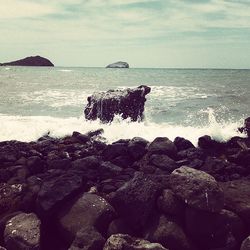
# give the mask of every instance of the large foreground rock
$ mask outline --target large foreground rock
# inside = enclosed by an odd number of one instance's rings
[[[246,180],[242,179],[241,180],[237,180],[223,183],[220,183],[225,195],[225,206],[227,209],[232,211],[239,215],[247,224],[250,229],[250,180]]]
[[[103,249],[104,250],[148,250],[146,249],[153,250],[168,250],[165,248],[161,245],[157,243],[149,243],[151,242],[145,240],[132,237],[126,234],[115,234],[117,235],[112,235],[107,241]]]
[[[46,219],[49,219],[49,216],[52,216],[60,207],[63,203],[69,199],[74,197],[81,188],[82,186],[82,180],[81,176],[71,173],[67,173],[59,176],[51,176],[44,181],[38,194],[37,201],[37,209],[39,214]]]
[[[201,171],[184,166],[172,172],[170,176],[170,182],[171,188],[176,195],[185,202],[189,206],[197,209],[206,211],[211,212],[220,212],[224,205],[224,195],[221,189],[215,179],[210,175],[202,171]]]
[[[15,61],[4,63],[0,64],[0,66],[42,66],[53,67],[54,65],[47,59],[43,57],[37,56],[29,56],[31,57],[26,57],[26,58]]]
[[[62,210],[58,216],[58,225],[59,229],[65,240],[69,242],[73,240],[77,233],[79,231],[83,228],[95,227],[99,232],[104,233],[106,232],[109,224],[115,217],[115,212],[112,206],[103,198],[95,194],[88,193],[84,193],[76,202],[69,206],[63,206]]]
[[[14,217],[8,221],[4,232],[4,238],[6,246],[8,250],[39,250],[40,248],[40,221],[34,213],[29,214],[21,213]]]
[[[106,66],[106,68],[129,68],[129,64],[126,62],[119,61],[114,63],[113,63]]]
[[[119,188],[111,199],[111,203],[119,214],[121,216],[126,220],[127,224],[136,230],[140,230],[146,224],[149,217],[155,208],[156,200],[158,196],[159,186],[143,173],[139,173],[137,172],[132,180],[126,183],[120,188]]]
[[[124,119],[129,118],[133,121],[141,120],[143,118],[144,106],[146,100],[145,96],[149,93],[151,89],[146,86],[140,86],[134,89],[116,90],[110,90],[106,92],[102,92],[93,94],[93,95],[88,97],[88,103],[84,111],[85,118],[89,120],[94,120],[99,119],[103,122],[111,122],[114,118],[115,115],[120,115]]]
[[[161,215],[152,222],[150,226],[145,235],[147,240],[151,241],[152,242],[157,242],[168,248],[172,250],[190,250],[191,246],[187,237],[181,227],[173,220],[169,218],[162,215]]]

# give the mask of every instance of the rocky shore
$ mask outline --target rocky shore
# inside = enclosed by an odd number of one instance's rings
[[[37,249],[48,250],[76,250],[80,249],[91,250],[141,250],[145,249],[158,250],[168,249],[173,250],[243,250],[250,249],[250,138],[235,137],[224,143],[217,142],[206,136],[200,137],[196,148],[189,140],[178,137],[172,142],[166,137],[159,137],[150,143],[142,138],[134,138],[130,140],[121,140],[107,145],[101,138],[102,130],[82,134],[75,132],[70,136],[58,139],[45,136],[34,142],[5,141],[0,143],[0,245],[0,249],[17,250]]]

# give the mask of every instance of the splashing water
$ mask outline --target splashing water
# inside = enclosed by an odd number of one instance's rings
[[[103,124],[98,121],[87,121],[82,118],[57,118],[46,116],[14,116],[0,115],[0,141],[5,140],[11,140],[31,141],[37,139],[49,131],[51,136],[60,137],[67,135],[71,135],[74,130],[83,133],[101,128],[103,128],[104,132],[103,136],[111,143],[119,139],[129,139],[137,136],[142,137],[150,141],[159,136],[167,137],[172,140],[173,140],[178,136],[186,138],[196,145],[199,137],[205,135],[209,135],[213,138],[220,141],[225,141],[234,136],[240,135],[237,129],[240,125],[239,123],[218,123],[215,118],[214,111],[210,109],[206,111],[208,115],[208,122],[206,126],[201,126],[197,127],[168,124],[169,123],[156,123],[147,119],[142,122],[132,122],[128,119],[124,120],[119,116],[115,117],[113,122],[109,124]]]

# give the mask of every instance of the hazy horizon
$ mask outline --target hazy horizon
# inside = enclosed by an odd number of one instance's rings
[[[237,1],[229,0],[191,0],[187,1],[161,0],[129,0],[125,1],[119,0],[63,0],[59,1],[53,0],[13,0],[7,2],[0,0],[1,55],[0,62],[14,61],[25,57],[38,54],[51,60],[56,66],[67,67],[104,67],[109,64],[118,61],[127,61],[132,68],[170,68],[201,69],[205,68],[232,69],[250,69],[250,1],[244,0]]]

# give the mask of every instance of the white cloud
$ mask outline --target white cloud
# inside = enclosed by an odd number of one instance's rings
[[[0,19],[22,18],[36,17],[53,13],[55,13],[57,10],[54,6],[50,5],[46,5],[44,4],[26,1],[14,0],[9,1],[1,0],[0,1]]]

